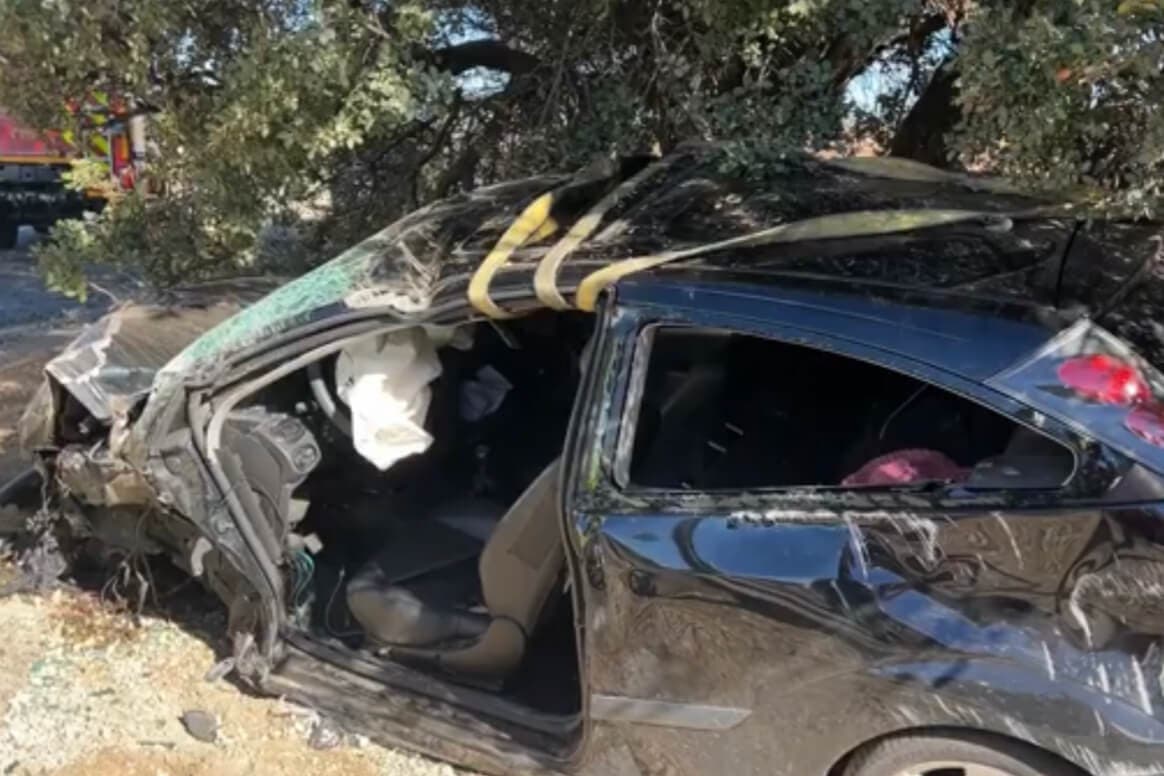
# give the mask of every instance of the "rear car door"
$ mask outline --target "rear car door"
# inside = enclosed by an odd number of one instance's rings
[[[578,594],[590,732],[586,772],[617,774],[823,774],[856,745],[892,731],[944,724],[996,731],[1047,747],[1067,728],[1094,745],[1093,712],[1114,698],[1137,707],[1123,723],[1148,727],[1159,690],[1133,680],[1158,655],[1110,647],[1125,628],[1098,606],[1080,606],[1079,580],[1118,557],[1115,535],[1156,514],[1150,505],[1104,508],[1099,497],[1131,470],[1129,461],[1005,397],[907,359],[890,359],[882,352],[816,333],[630,304],[608,311],[569,442],[564,511]],[[878,484],[878,467],[919,470],[897,484]],[[892,453],[917,448],[931,453],[918,459]],[[741,393],[736,383],[753,378],[760,384]]]

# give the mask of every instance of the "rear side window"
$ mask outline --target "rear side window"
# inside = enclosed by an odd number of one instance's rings
[[[860,488],[875,487],[915,487],[957,482],[969,488],[1055,488],[1066,482],[1074,468],[1074,455],[1059,443],[992,410],[929,383],[863,361],[817,349],[749,335],[708,330],[664,327],[653,330],[637,421],[623,431],[633,435],[627,479],[632,486],[672,489],[713,490],[806,487]]]

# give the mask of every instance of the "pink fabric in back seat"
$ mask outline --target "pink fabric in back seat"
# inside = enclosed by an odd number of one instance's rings
[[[868,462],[855,472],[845,477],[840,484],[844,486],[859,486],[905,484],[933,481],[962,481],[968,474],[968,469],[961,467],[946,455],[938,451],[926,449],[903,449],[880,456]]]

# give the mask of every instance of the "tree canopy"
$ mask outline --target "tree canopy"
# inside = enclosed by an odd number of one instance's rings
[[[1164,0],[429,0],[6,0],[0,8],[0,105],[41,127],[61,124],[65,99],[98,90],[122,96],[150,117],[149,176],[164,186],[159,196],[127,196],[92,223],[60,223],[39,253],[50,283],[70,291],[84,288],[80,268],[93,261],[130,268],[161,284],[275,266],[285,270],[307,266],[424,202],[489,182],[586,164],[597,155],[669,149],[691,138],[724,141],[741,176],[752,174],[790,152],[865,149],[955,168],[997,173],[1031,189],[1078,194],[1088,207],[1149,216],[1161,208],[1164,157]]]

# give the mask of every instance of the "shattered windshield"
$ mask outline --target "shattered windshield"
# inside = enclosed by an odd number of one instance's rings
[[[167,371],[181,371],[204,359],[236,350],[309,320],[324,317],[336,309],[383,307],[405,314],[419,313],[430,305],[438,282],[451,265],[468,264],[475,255],[471,247],[496,235],[513,208],[558,182],[559,178],[548,176],[488,187],[420,209],[340,254],[335,258],[282,287],[199,338],[167,367]]]

